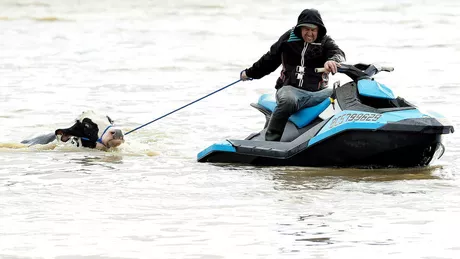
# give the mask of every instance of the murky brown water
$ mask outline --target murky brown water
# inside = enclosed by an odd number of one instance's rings
[[[460,4],[454,1],[374,1],[367,3],[345,1],[315,1],[307,3],[299,1],[162,1],[56,1],[12,0],[0,2],[0,231],[0,258],[347,258],[460,258],[460,245],[455,235],[460,215],[459,138],[456,133],[446,137],[447,150],[442,160],[427,168],[375,170],[347,169],[283,168],[202,164],[196,162],[196,154],[211,144],[226,138],[243,138],[262,127],[265,119],[250,106],[261,94],[273,91],[277,72],[261,80],[240,83],[129,135],[125,146],[118,151],[104,152],[49,145],[29,148],[17,144],[23,139],[69,125],[84,110],[91,109],[109,114],[124,130],[130,130],[236,80],[240,71],[258,59],[281,34],[294,24],[301,9],[315,6],[321,11],[329,32],[346,52],[349,63],[373,62],[396,67],[393,73],[381,74],[377,77],[397,93],[421,107],[437,111],[447,116],[457,128],[460,120],[458,114],[460,54]]]

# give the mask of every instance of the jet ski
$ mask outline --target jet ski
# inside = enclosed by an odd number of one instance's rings
[[[292,115],[286,125],[280,142],[265,141],[265,134],[269,119],[276,105],[275,96],[268,94],[261,95],[258,102],[250,105],[265,115],[266,121],[264,127],[260,132],[252,133],[245,140],[229,139],[213,144],[197,154],[197,162],[249,164],[267,166],[347,167],[381,168],[386,167],[415,167],[426,166],[442,156],[445,150],[442,139],[444,135],[454,133],[454,126],[443,116],[435,112],[426,112],[402,98],[395,96],[392,90],[385,85],[376,81],[373,76],[382,71],[391,72],[394,68],[361,63],[353,65],[341,64],[337,71],[346,75],[353,80],[342,85],[338,81],[334,83],[332,96],[316,106],[303,109]],[[316,69],[319,73],[322,69]]]

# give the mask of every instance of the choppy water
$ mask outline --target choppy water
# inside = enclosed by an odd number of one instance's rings
[[[258,81],[240,83],[129,135],[125,146],[117,151],[105,152],[53,146],[26,148],[16,145],[23,139],[69,125],[82,111],[90,109],[109,114],[125,131],[134,128],[238,79],[239,72],[257,60],[282,33],[294,24],[301,9],[315,7],[321,11],[329,33],[346,52],[349,63],[364,62],[395,66],[394,73],[378,75],[379,80],[413,103],[446,115],[458,130],[460,118],[458,114],[460,55],[460,4],[456,1],[309,1],[170,1],[2,0],[0,4],[0,196],[0,258],[370,258],[460,258],[460,244],[455,235],[460,226],[459,136],[455,134],[446,137],[447,151],[442,159],[431,167],[422,169],[358,170],[224,166],[196,163],[196,154],[208,145],[226,138],[243,138],[262,127],[265,119],[249,105],[263,93],[272,92],[277,72]]]

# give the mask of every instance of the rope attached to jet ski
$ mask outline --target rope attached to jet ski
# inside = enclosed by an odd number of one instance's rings
[[[241,81],[241,79],[238,80],[219,89],[200,98],[183,106],[172,111],[155,119],[136,128],[131,130],[124,134],[125,135],[127,135],[150,124],[167,116],[184,108],[201,100],[212,95],[229,87]]]

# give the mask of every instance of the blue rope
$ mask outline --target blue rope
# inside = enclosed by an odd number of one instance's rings
[[[198,99],[183,106],[172,111],[153,120],[134,129],[129,131],[123,135],[127,135],[150,124],[167,116],[184,108],[201,100],[227,88],[241,81],[241,79],[238,80],[213,92],[202,97]]]

